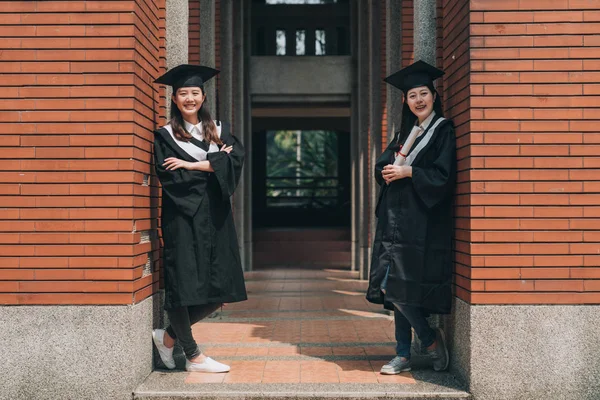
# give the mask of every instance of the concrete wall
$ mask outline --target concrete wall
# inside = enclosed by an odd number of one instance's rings
[[[133,390],[152,372],[152,342],[151,335],[154,319],[160,315],[159,295],[155,295],[135,305],[123,306],[14,306],[0,307],[2,363],[0,378],[0,400],[34,400],[51,399],[130,400]]]
[[[264,56],[264,57],[250,57],[250,92],[254,102],[267,101],[279,101],[288,98],[292,101],[306,101],[310,102],[333,101],[349,101],[351,92],[352,74],[351,56],[312,56],[292,57]],[[304,96],[299,99],[292,96]]]
[[[452,370],[469,383],[470,391],[476,400],[508,400],[557,399],[590,400],[600,398],[600,363],[597,356],[598,346],[600,342],[600,307],[579,305],[472,306],[457,298],[452,318],[451,343]]]

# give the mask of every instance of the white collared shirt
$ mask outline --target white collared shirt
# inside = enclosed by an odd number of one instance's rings
[[[436,114],[435,111],[432,111],[430,115],[424,120],[422,124],[418,125],[419,130],[420,128],[419,136],[424,132],[425,132],[431,123]]]
[[[181,148],[188,154],[199,161],[205,161],[207,158],[207,153],[218,152],[219,148],[217,144],[213,142],[210,143],[208,152],[189,142],[182,141],[177,139],[170,124],[165,126],[165,127],[172,137],[177,145]],[[201,123],[194,125],[184,120],[184,127],[193,137],[200,141],[204,140],[204,136],[202,132],[202,125]],[[221,126],[217,125],[217,134],[221,137]]]

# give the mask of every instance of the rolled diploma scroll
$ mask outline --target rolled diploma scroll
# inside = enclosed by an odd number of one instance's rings
[[[400,150],[394,161],[394,165],[399,166],[403,166],[406,161],[406,157],[419,134],[421,130],[418,126],[414,126],[411,132],[403,145]]]

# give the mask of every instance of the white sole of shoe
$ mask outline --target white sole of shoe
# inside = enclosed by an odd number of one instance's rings
[[[165,359],[161,353],[159,346],[164,346],[163,344],[159,342],[154,330],[153,329],[152,334],[153,342],[157,350],[162,362],[167,368],[173,370],[176,366],[174,360],[169,360],[165,361]]]
[[[406,368],[397,372],[395,371],[380,371],[380,374],[385,375],[395,375],[399,374],[403,372],[410,372],[412,368]]]

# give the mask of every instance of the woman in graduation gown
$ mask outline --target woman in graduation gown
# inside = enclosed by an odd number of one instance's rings
[[[166,330],[159,329],[153,330],[153,339],[163,362],[169,369],[174,368],[173,347],[176,339],[186,354],[186,371],[227,372],[230,367],[203,355],[192,335],[192,325],[217,310],[224,303],[239,302],[247,299],[235,227],[233,222],[230,199],[239,181],[244,160],[244,147],[230,132],[228,125],[211,119],[205,101],[204,83],[219,72],[204,66],[180,65],[158,78],[156,82],[173,86],[170,123],[155,132],[154,153],[156,171],[162,187],[162,208],[161,225],[164,245],[163,254],[165,292],[165,308],[171,324]]]
[[[415,331],[432,360],[436,372],[448,368],[448,355],[443,330],[431,328],[426,318],[431,313],[445,314],[450,312],[453,257],[452,247],[453,233],[453,193],[456,177],[456,154],[454,129],[451,121],[443,118],[440,99],[433,85],[434,80],[443,75],[442,71],[424,62],[420,61],[384,79],[390,84],[404,91],[404,101],[401,128],[388,147],[378,159],[375,166],[375,177],[381,188],[376,210],[377,226],[374,240],[367,300],[394,310],[397,357],[381,368],[382,374],[395,374],[410,370],[411,326]]]

